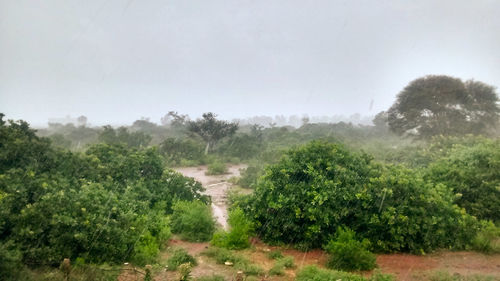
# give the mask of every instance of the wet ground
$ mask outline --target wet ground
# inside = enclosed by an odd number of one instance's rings
[[[207,166],[189,167],[185,167],[175,168],[175,170],[181,173],[185,176],[193,178],[202,184],[205,189],[204,194],[211,196],[212,200],[212,211],[217,223],[227,230],[228,227],[227,222],[228,213],[227,208],[227,192],[233,185],[227,181],[232,177],[240,177],[240,169],[244,169],[248,165],[240,164],[238,165],[229,165],[227,174],[220,175],[206,175]]]

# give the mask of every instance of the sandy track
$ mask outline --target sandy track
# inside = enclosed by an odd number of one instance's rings
[[[227,221],[228,215],[227,197],[226,193],[232,186],[232,184],[226,181],[232,177],[238,177],[240,174],[240,169],[246,168],[248,165],[240,164],[238,165],[232,165],[228,166],[228,173],[221,175],[206,175],[207,166],[189,167],[183,167],[175,168],[175,170],[183,174],[184,176],[191,177],[200,182],[206,190],[202,193],[210,196],[212,199],[212,208],[213,214],[218,224],[220,224],[226,231],[228,227]]]

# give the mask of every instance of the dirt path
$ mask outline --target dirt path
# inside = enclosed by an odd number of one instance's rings
[[[206,189],[203,193],[212,197],[212,208],[213,214],[216,219],[217,223],[227,230],[228,227],[227,222],[228,213],[227,208],[227,198],[226,194],[227,190],[231,188],[232,184],[227,181],[230,177],[238,177],[240,174],[240,169],[248,167],[243,164],[233,165],[228,166],[228,173],[223,175],[206,175],[207,166],[189,167],[185,167],[175,168],[175,170],[183,174],[184,176],[191,177],[200,182]]]

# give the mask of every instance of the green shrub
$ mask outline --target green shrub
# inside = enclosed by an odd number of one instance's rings
[[[473,144],[463,145],[455,145],[450,151],[447,156],[434,162],[430,167],[427,176],[431,181],[442,183],[453,190],[454,194],[460,194],[455,199],[458,205],[466,209],[468,213],[480,219],[486,219],[496,222],[500,221],[500,179],[499,175],[500,167],[500,140],[494,140],[478,138]]]
[[[229,250],[221,248],[214,247],[210,247],[210,248],[202,252],[202,254],[215,260],[217,264],[223,264],[226,262],[231,262],[236,270],[241,270],[247,275],[260,275],[264,272],[260,267],[256,265],[251,263],[251,262],[240,255],[234,253]]]
[[[241,177],[237,180],[237,184],[245,188],[254,188],[256,184],[258,178],[262,175],[263,171],[263,167],[259,165],[251,165],[241,171],[240,176]]]
[[[372,270],[376,265],[376,257],[367,249],[370,247],[370,243],[366,238],[361,241],[356,240],[354,231],[353,231],[348,228],[343,229],[339,227],[336,234],[336,239],[331,241],[326,245],[325,250],[331,255],[328,261],[327,265],[329,268],[352,271],[357,270]]]
[[[339,280],[346,281],[390,281],[394,280],[394,276],[386,274],[383,274],[377,271],[369,278],[366,278],[360,275],[355,274],[341,271],[329,270],[321,269],[315,266],[306,266],[298,272],[296,277],[296,281],[335,281]]]
[[[454,204],[455,196],[445,185],[433,183],[430,179],[423,179],[420,170],[411,170],[401,166],[386,165],[373,162],[370,156],[351,152],[341,145],[316,141],[288,151],[278,164],[268,166],[251,199],[238,201],[239,206],[249,213],[255,223],[257,234],[267,242],[293,244],[307,250],[327,243],[338,226],[347,226],[372,242],[373,249],[377,251],[425,253],[440,248],[463,249],[470,242],[478,228],[476,219],[467,214]]]
[[[199,242],[204,241],[210,241],[215,230],[215,222],[212,216],[210,207],[199,201],[185,202],[187,201],[178,201],[173,207],[173,212],[171,219],[172,232],[179,234],[182,239]]]
[[[227,168],[226,164],[218,160],[216,160],[214,161],[208,165],[206,175],[217,175],[226,174],[227,172]]]
[[[211,242],[214,246],[230,249],[242,249],[247,248],[251,245],[249,239],[253,229],[253,223],[248,219],[240,208],[235,208],[229,212],[228,223],[230,227],[230,232],[220,231],[215,234]]]
[[[196,259],[188,253],[185,249],[181,248],[177,248],[172,251],[172,252],[170,256],[167,261],[168,270],[175,271],[182,264],[184,264],[188,263],[194,266],[197,265]]]
[[[284,269],[287,268],[291,268],[295,267],[294,260],[295,259],[291,256],[286,256],[288,257],[283,257],[278,259],[275,263],[273,267],[269,270],[269,275],[284,275]]]
[[[495,226],[492,222],[488,222],[483,227],[477,234],[475,238],[472,241],[472,248],[476,251],[482,252],[487,254],[500,253],[500,227]]]
[[[147,264],[153,263],[156,259],[156,258],[159,253],[159,246],[155,238],[147,231],[139,240],[136,244],[134,248],[134,254],[132,258],[132,261],[139,266],[143,266]]]
[[[283,258],[283,255],[281,251],[277,250],[274,250],[267,253],[268,258],[273,259],[278,259]]]

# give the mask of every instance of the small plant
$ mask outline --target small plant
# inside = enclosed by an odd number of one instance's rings
[[[357,270],[372,270],[376,265],[376,257],[368,249],[371,243],[366,239],[359,241],[355,239],[355,232],[346,227],[345,229],[338,227],[336,235],[336,239],[329,242],[325,248],[325,249],[331,256],[327,264],[329,268],[352,271]]]
[[[212,216],[210,207],[199,201],[185,202],[187,201],[178,201],[173,207],[173,213],[171,217],[172,232],[180,234],[181,238],[190,241],[196,242],[209,241],[215,230],[215,222]]]
[[[295,258],[291,256],[287,256],[280,259],[278,259],[277,264],[281,264],[282,265],[286,268],[294,268],[295,266],[294,259]]]
[[[245,168],[247,169],[241,170],[241,175],[237,182],[237,184],[244,188],[254,188],[256,184],[258,178],[262,175],[263,171],[263,166],[252,165]]]
[[[280,264],[276,263],[275,264],[269,271],[268,274],[271,276],[276,276],[274,275],[281,276],[285,274],[284,270],[284,266]]]
[[[476,274],[472,275],[468,275],[466,276],[458,274],[453,274],[453,275],[447,272],[437,271],[439,272],[434,272],[429,278],[430,281],[493,281],[498,280],[495,276],[481,275]]]
[[[179,281],[186,281],[190,279],[190,275],[191,273],[192,267],[191,263],[184,263],[180,265],[179,264],[178,271],[180,276],[179,277]]]
[[[225,248],[230,249],[241,249],[248,248],[250,245],[249,239],[251,234],[253,230],[253,225],[251,221],[246,217],[243,211],[239,208],[235,208],[234,210],[230,211],[228,221],[230,228],[230,232],[221,231],[217,232],[213,237],[211,243],[216,246]]]
[[[216,160],[214,161],[208,165],[206,175],[217,175],[226,174],[227,172],[227,168],[226,164],[220,161]]]
[[[176,248],[178,249],[173,250],[171,255],[167,261],[168,270],[175,271],[181,264],[185,264],[187,263],[193,265],[197,265],[196,259],[188,253],[185,249],[180,248]]]
[[[283,258],[283,255],[281,251],[277,250],[269,251],[267,255],[269,259],[278,259]]]

